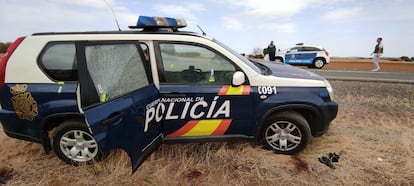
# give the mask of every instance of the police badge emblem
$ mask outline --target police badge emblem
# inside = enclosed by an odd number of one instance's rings
[[[29,92],[26,92],[27,86],[28,85],[22,84],[16,84],[15,86],[10,88],[10,91],[13,95],[11,99],[12,101],[13,107],[15,111],[19,118],[26,120],[32,121],[38,114],[38,108],[37,103]]]

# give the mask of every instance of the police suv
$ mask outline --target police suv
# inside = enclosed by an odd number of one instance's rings
[[[324,67],[324,65],[330,63],[330,59],[329,54],[327,50],[321,47],[317,46],[305,45],[303,43],[299,43],[295,45],[297,46],[291,47],[289,48],[280,52],[277,52],[275,57],[275,61],[282,62],[286,63],[286,64],[306,66],[320,69]]]
[[[196,33],[177,30],[187,25],[183,19],[140,16],[134,30],[128,31],[50,33],[36,33],[29,36],[18,38],[9,48],[0,63],[0,121],[6,134],[11,137],[43,144],[45,151],[53,150],[60,159],[70,164],[76,165],[97,160],[112,149],[122,149],[127,152],[132,162],[133,172],[163,141],[182,142],[190,142],[212,140],[248,139],[253,143],[260,142],[266,148],[282,154],[295,154],[304,149],[312,137],[324,134],[332,120],[336,117],[338,106],[333,99],[333,90],[328,81],[316,74],[281,63],[273,64],[250,61],[216,40]]]

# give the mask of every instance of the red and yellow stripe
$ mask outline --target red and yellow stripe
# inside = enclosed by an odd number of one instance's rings
[[[250,86],[248,85],[234,87],[230,85],[226,85],[222,87],[219,92],[218,95],[250,95]]]
[[[203,136],[218,135],[222,135],[226,132],[232,121],[231,119],[212,119],[210,120],[192,120],[188,122],[182,127],[176,131],[166,136],[168,136],[168,137],[189,136]]]

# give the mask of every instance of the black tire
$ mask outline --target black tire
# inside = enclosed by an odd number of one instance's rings
[[[77,166],[81,164],[89,164],[93,163],[93,161],[101,159],[102,154],[99,149],[98,144],[91,133],[89,131],[85,124],[79,121],[66,121],[57,128],[53,137],[53,142],[52,142],[55,153],[60,159],[67,163],[72,165]]]
[[[316,68],[320,69],[323,68],[326,62],[325,61],[323,58],[316,58],[313,63],[313,67]]]
[[[281,154],[287,154],[289,155],[296,154],[303,150],[311,140],[311,131],[308,123],[305,118],[301,115],[295,112],[282,112],[271,116],[264,122],[260,130],[259,139],[260,141],[266,149],[272,150],[276,153]]]

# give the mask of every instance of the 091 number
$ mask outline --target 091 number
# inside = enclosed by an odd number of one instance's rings
[[[262,94],[266,95],[277,94],[276,86],[259,86],[258,89],[258,93],[264,95]]]

